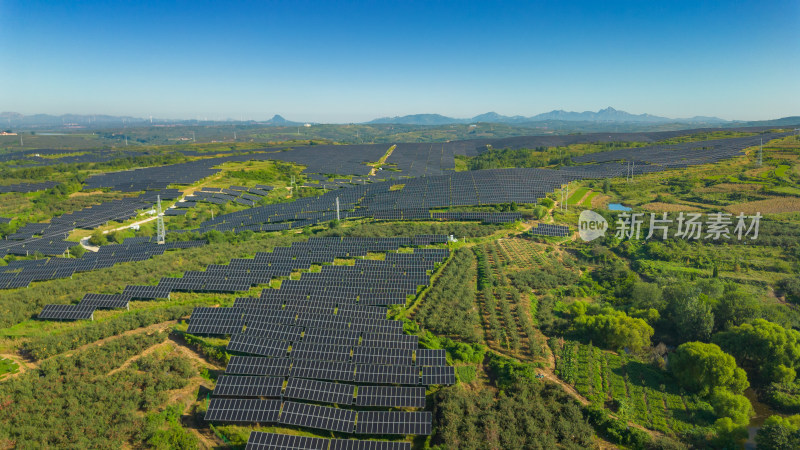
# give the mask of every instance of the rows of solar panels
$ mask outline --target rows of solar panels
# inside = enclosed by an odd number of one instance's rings
[[[347,439],[329,439],[314,437],[300,436],[263,432],[252,432],[247,443],[246,450],[281,450],[298,449],[321,450],[411,450],[411,443],[403,442]]]
[[[389,218],[404,217],[402,211],[418,211],[419,217],[424,219],[427,209],[456,206],[489,205],[504,203],[533,203],[575,177],[556,171],[536,169],[498,169],[472,172],[456,172],[441,176],[425,177],[404,180],[402,189],[392,190],[398,181],[379,182],[326,193],[316,197],[302,198],[290,203],[283,203],[260,206],[216,217],[201,224],[195,231],[203,233],[210,230],[229,231],[270,231],[307,226],[336,219],[336,198],[339,202],[341,219],[365,217]],[[439,218],[455,220],[513,221],[520,217],[516,214],[437,213]]]
[[[401,145],[419,147],[421,152],[437,146],[443,147],[443,151],[459,155],[474,156],[491,148],[509,148],[513,149],[526,148],[567,146],[572,144],[600,142],[651,142],[704,132],[725,131],[760,132],[771,130],[776,127],[741,127],[737,128],[711,128],[683,130],[624,133],[593,133],[561,135],[519,136],[515,137],[465,140],[436,144],[399,144],[389,161],[394,160],[403,153]],[[23,161],[25,167],[75,163],[102,162],[114,159],[140,156],[142,152],[117,149],[110,151],[106,149],[84,149],[78,154],[73,150],[46,149],[20,150],[0,155],[0,162]],[[375,161],[388,149],[388,144],[376,144],[376,153],[371,153],[369,157],[379,157],[365,161]],[[179,152],[187,156],[207,156],[209,152],[182,150]],[[232,154],[242,151],[235,149],[215,149],[213,154]],[[324,146],[296,147],[288,153],[301,149],[311,149]],[[317,161],[304,155],[297,157],[306,159],[313,163]],[[360,162],[358,151],[351,158]],[[274,149],[265,148],[261,151],[274,152]],[[797,128],[796,124],[785,128]],[[47,158],[47,156],[57,156],[57,158]],[[421,161],[421,157],[411,161]],[[350,146],[337,146],[337,149]],[[362,150],[369,146],[362,146]]]
[[[466,221],[481,221],[484,223],[506,223],[523,219],[521,213],[507,212],[432,212],[426,208],[411,208],[409,209],[403,209],[381,210],[373,213],[373,218],[377,220],[443,220]]]
[[[565,237],[570,235],[570,231],[568,226],[564,226],[544,223],[538,223],[536,227],[531,228],[530,233],[534,235],[548,236],[559,237]]]
[[[0,257],[10,254],[22,256],[31,256],[38,253],[44,255],[61,255],[78,243],[65,240],[72,231],[78,228],[85,229],[92,229],[111,221],[122,221],[136,217],[139,211],[150,208],[156,200],[156,196],[161,195],[161,199],[177,198],[181,192],[173,189],[166,189],[158,192],[146,192],[136,197],[110,201],[88,207],[53,218],[47,223],[29,223],[19,229],[14,233],[7,236],[7,240],[0,242]]]
[[[332,263],[335,258],[351,258],[365,255],[369,252],[380,252],[397,249],[402,246],[423,245],[446,242],[446,237],[441,235],[420,235],[412,238],[313,238],[306,242],[294,243],[289,247],[277,247],[272,252],[258,253],[251,259],[232,259],[228,265],[211,264],[203,271],[187,271],[180,277],[164,277],[154,286],[127,285],[121,295],[128,300],[144,300],[169,299],[171,292],[197,292],[230,293],[246,291],[255,286],[269,283],[272,278],[289,276],[293,271],[310,268],[311,264]],[[146,259],[172,248],[185,248],[203,245],[206,241],[177,241],[159,245],[143,241],[150,238],[127,238],[124,244],[103,246],[99,252],[86,255],[79,259],[53,258],[42,260],[14,261],[2,269],[9,271],[0,274],[0,283],[6,280],[6,288],[27,286],[31,281],[71,276],[83,259],[90,258],[94,265],[81,266],[80,271],[107,267],[118,263]],[[382,304],[405,303],[405,295],[415,293],[416,287],[408,283],[415,282],[425,283],[424,272],[432,268],[431,258],[441,258],[443,249],[418,249],[419,255],[424,260],[415,267],[405,269],[399,276],[402,283],[393,284],[390,289],[367,290],[359,297],[350,289],[334,287],[335,282],[331,281],[331,295],[353,302],[359,301],[364,304]],[[86,302],[71,305],[46,305],[38,318],[52,320],[68,320],[91,319],[93,310],[86,312]],[[276,303],[284,298],[299,298],[303,292],[313,292],[306,281],[318,274],[306,274],[307,279],[283,281],[284,290],[265,290],[262,296],[264,302]],[[390,256],[379,264],[356,260],[357,267],[364,267],[363,271],[379,276],[386,272],[387,277],[393,274],[386,271],[401,263],[396,261],[404,256]],[[337,266],[323,266],[321,274],[338,274]],[[114,308],[124,308],[128,305],[118,303]]]
[[[251,207],[265,196],[269,194],[269,191],[261,188],[249,188],[242,186],[231,186],[228,188],[204,188],[199,191],[195,191],[192,195],[185,197],[184,201],[176,203],[176,208],[192,208],[196,206],[198,202],[203,202],[217,204],[224,204],[232,202]],[[169,215],[178,215],[176,212]]]
[[[431,433],[431,412],[407,410],[425,408],[425,386],[456,383],[454,368],[447,365],[445,351],[420,348],[418,336],[404,334],[402,321],[386,319],[386,304],[405,303],[406,296],[429,283],[431,270],[450,255],[445,248],[415,248],[413,252],[388,252],[402,245],[420,245],[447,241],[444,235],[432,235],[409,238],[332,238],[314,239],[272,253],[291,255],[294,260],[310,261],[319,258],[363,256],[366,251],[386,252],[383,259],[356,259],[353,265],[323,265],[320,272],[304,272],[298,280],[284,280],[279,289],[263,289],[259,298],[238,298],[231,308],[194,308],[187,332],[193,334],[230,335],[227,351],[233,354],[224,374],[219,377],[205,416],[209,422],[276,424],[362,435],[427,435]],[[329,447],[333,441],[302,442],[278,435],[254,434],[250,435],[253,448],[281,442]],[[354,440],[346,440],[348,448],[373,448]],[[377,408],[404,408],[400,410],[374,410]]]
[[[80,258],[67,258],[57,257],[28,260],[20,260],[10,261],[6,266],[0,267],[0,289],[10,289],[28,287],[32,282],[71,277],[74,273],[90,271],[109,267],[126,262],[146,260],[170,250],[196,247],[205,245],[207,241],[182,241],[170,242],[159,245],[155,243],[139,241],[129,237],[123,244],[114,244],[101,246],[97,252],[87,252]]]
[[[23,183],[19,183],[4,185],[0,185],[0,194],[15,192],[26,193],[49,189],[54,187],[59,183],[52,181],[47,181],[43,182]]]
[[[785,137],[791,133],[769,133],[761,135],[705,141],[690,142],[667,145],[622,149],[584,155],[572,158],[574,162],[606,162],[623,160],[646,164],[655,164],[670,167],[676,167],[712,163],[731,158],[740,154],[742,150],[748,147],[757,146],[763,141]]]

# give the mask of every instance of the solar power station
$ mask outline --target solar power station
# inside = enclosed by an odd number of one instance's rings
[[[132,301],[166,300],[175,292],[246,295],[253,287],[263,287],[258,296],[238,297],[230,307],[195,307],[187,325],[189,334],[228,338],[227,351],[233,355],[211,394],[204,420],[209,422],[295,427],[327,433],[336,439],[251,432],[247,449],[354,449],[395,450],[412,448],[405,435],[431,435],[432,413],[425,410],[427,386],[456,384],[455,369],[447,364],[445,350],[420,348],[419,337],[405,334],[402,321],[387,319],[388,306],[403,305],[429,283],[432,272],[450,256],[446,234],[390,238],[342,237],[313,238],[284,247],[173,276],[162,276],[155,285],[128,285],[115,294],[88,293],[76,304],[45,305],[37,318],[45,320],[93,320],[95,310],[128,309]],[[200,188],[165,211],[164,216],[183,216],[192,208],[230,204],[247,208],[213,217],[190,230],[171,230],[174,236],[189,232],[265,232],[295,229],[342,219],[508,222],[522,220],[522,214],[495,205],[532,204],[575,180],[623,177],[716,162],[740,155],[744,149],[791,133],[767,133],[757,136],[625,149],[581,155],[557,170],[532,168],[454,171],[456,155],[475,156],[494,148],[532,148],[590,142],[657,141],[691,133],[687,131],[520,137],[438,143],[398,143],[386,159],[389,144],[295,146],[280,152],[270,147],[236,155],[236,150],[215,150],[215,156],[182,163],[93,175],[86,180],[85,190],[108,189],[131,195],[52,218],[47,223],[28,223],[0,242],[0,254],[27,257],[0,267],[0,290],[27,287],[33,282],[70,277],[78,273],[156,257],[169,250],[199,247],[207,241],[178,240],[161,244],[154,238],[135,237],[71,259],[65,252],[77,243],[65,240],[74,229],[92,230],[111,221],[125,221],[153,208],[158,199],[180,199],[182,192],[169,186],[188,185],[215,174],[222,163],[275,160],[303,165],[308,185],[323,190],[323,194],[263,205],[273,186]],[[45,158],[20,151],[0,155],[0,162],[15,161],[36,166],[78,162],[98,162],[139,153],[119,151],[112,155],[91,149],[78,155],[65,150],[41,150]],[[568,226],[540,223],[531,229],[532,235],[571,237]],[[54,182],[0,185],[0,192],[32,192],[55,187]],[[480,207],[502,211],[461,211],[462,207]],[[281,278],[280,288],[267,287],[274,278]],[[203,152],[187,150],[184,155],[204,157]],[[352,264],[333,264],[337,259],[349,259]],[[365,258],[379,252],[380,258]]]
[[[388,305],[405,304],[407,296],[430,283],[430,273],[451,254],[447,248],[418,248],[447,241],[444,235],[420,235],[406,238],[315,238],[255,255],[254,259],[235,259],[228,266],[210,266],[206,271],[229,273],[245,268],[256,273],[266,270],[284,277],[295,270],[332,262],[337,258],[355,258],[352,265],[322,265],[320,272],[303,272],[298,280],[283,280],[279,289],[263,289],[260,296],[238,298],[231,307],[196,307],[189,320],[188,333],[231,337],[226,350],[234,355],[218,380],[205,417],[209,422],[278,424],[357,435],[388,435],[431,434],[432,415],[425,411],[425,386],[456,383],[454,368],[447,365],[444,351],[419,348],[418,337],[404,334],[401,321],[386,319]],[[408,448],[405,444],[381,441],[379,447],[377,441],[341,440],[298,440],[294,437],[267,433],[252,433],[247,448],[283,448],[291,445],[318,446],[324,448]],[[363,259],[368,253],[384,253],[384,259]],[[396,252],[402,247],[415,247],[412,251]]]

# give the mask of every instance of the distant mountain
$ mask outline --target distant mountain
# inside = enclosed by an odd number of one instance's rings
[[[800,116],[790,116],[782,118],[769,120],[756,121],[742,122],[736,122],[737,126],[796,126],[800,125]]]
[[[289,121],[281,116],[276,114],[269,120],[265,122],[259,122],[263,124],[278,126],[295,126],[302,125],[302,123],[298,122]]]
[[[133,125],[138,125],[148,123],[149,119],[138,118],[126,116],[91,115],[66,114],[57,116],[46,114],[25,115],[14,112],[2,112],[0,115],[0,125],[19,127],[88,127],[90,126],[97,127]]]
[[[703,117],[699,116],[683,119],[674,119],[647,114],[632,114],[609,107],[595,112],[591,111],[575,112],[560,110],[556,110],[530,117],[518,116],[504,116],[494,112],[490,112],[466,119],[451,118],[437,114],[420,114],[397,117],[386,117],[367,122],[369,124],[386,124],[435,125],[478,123],[476,122],[491,123],[520,124],[553,121],[576,122],[642,123],[649,123],[658,124],[662,123],[721,124],[729,121],[713,117]]]
[[[413,115],[410,115],[398,117],[386,117],[380,118],[367,122],[367,124],[398,124],[421,125],[442,125],[458,123],[466,123],[470,122],[470,119],[456,119],[437,114],[417,114]]]
[[[45,114],[25,115],[14,112],[1,112],[0,117],[0,127],[18,129],[33,129],[42,128],[46,129],[63,128],[90,128],[94,129],[107,128],[138,127],[172,125],[185,125],[233,123],[243,123],[276,126],[298,126],[304,123],[290,121],[279,115],[274,115],[270,120],[262,122],[248,121],[244,122],[231,119],[219,120],[174,119],[142,118],[124,116],[63,114],[58,116]]]

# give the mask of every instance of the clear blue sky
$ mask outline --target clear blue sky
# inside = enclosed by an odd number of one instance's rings
[[[289,119],[328,122],[362,121],[382,116],[432,112],[463,118],[490,111],[508,115],[533,115],[555,109],[595,110],[609,106],[630,112],[679,117],[713,115],[728,119],[754,120],[800,115],[800,1],[632,1],[450,2],[440,1],[344,2],[226,2],[0,1],[0,111],[131,115],[170,118],[268,118],[277,113]]]

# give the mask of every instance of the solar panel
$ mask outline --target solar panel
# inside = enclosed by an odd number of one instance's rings
[[[422,368],[422,385],[451,385],[456,383],[454,368],[451,366],[426,366]]]
[[[352,433],[354,427],[356,416],[355,411],[287,401],[283,405],[283,409],[280,416],[280,423],[285,424],[325,430]]]
[[[364,440],[334,439],[330,441],[331,443],[330,450],[410,450],[412,447],[410,442],[394,442],[386,441]]]
[[[280,397],[282,390],[284,378],[280,377],[244,376],[239,376],[221,375],[218,380],[213,392],[214,396],[254,397]]]
[[[232,335],[241,333],[243,325],[243,319],[191,319],[186,333],[193,334],[197,334]]]
[[[355,403],[358,406],[381,407],[400,407],[425,408],[425,393],[426,389],[422,387],[373,386],[359,386]]]
[[[356,372],[355,381],[360,383],[383,384],[396,384],[417,385],[420,383],[419,368],[415,366],[399,366],[377,365],[358,365]]]
[[[251,432],[246,446],[246,450],[328,450],[329,440],[321,438],[261,432],[254,431]]]
[[[421,366],[446,366],[446,351],[443,349],[416,349],[415,356],[416,365]]]
[[[129,306],[130,298],[126,296],[118,295],[86,294],[79,304],[86,306],[92,306],[97,309],[107,309],[128,308]]]
[[[291,377],[339,381],[354,381],[355,364],[343,362],[335,362],[312,360],[297,360],[292,363],[291,372]]]
[[[283,358],[271,358],[251,356],[232,356],[226,368],[226,374],[245,375],[278,376],[285,377],[289,375],[290,364],[290,360]]]
[[[286,341],[276,341],[271,339],[241,334],[233,334],[227,346],[227,350],[264,356],[279,357],[286,357],[289,345]]]
[[[280,400],[244,399],[211,398],[210,402],[204,418],[205,421],[226,422],[256,422],[260,423],[271,422],[277,422],[281,406]]]
[[[378,364],[397,365],[399,366],[412,364],[412,350],[393,348],[380,348],[356,347],[353,352],[353,361],[357,364]]]
[[[356,434],[397,434],[430,435],[431,431],[432,413],[427,411],[418,412],[376,411],[359,411],[356,429]]]
[[[349,405],[353,404],[355,391],[355,386],[350,385],[298,378],[290,378],[286,386],[284,397],[326,403],[345,405]]]
[[[43,309],[38,316],[39,319],[59,320],[70,320],[93,319],[94,306],[79,305],[45,305]]]

